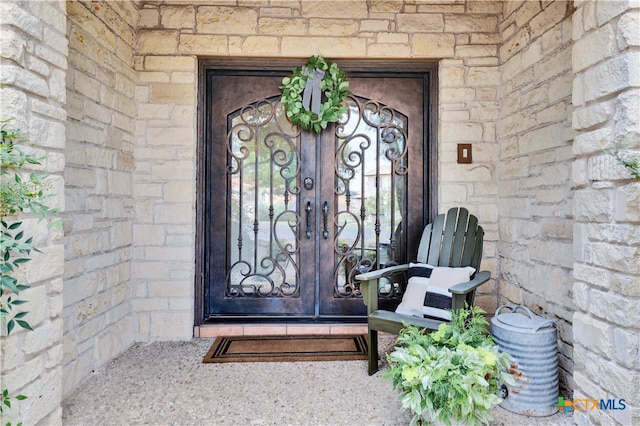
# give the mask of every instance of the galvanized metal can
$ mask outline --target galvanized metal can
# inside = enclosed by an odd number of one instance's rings
[[[557,332],[555,322],[536,315],[526,307],[521,305],[514,306],[500,306],[491,320],[491,330],[500,351],[510,354],[515,365],[514,372],[516,385],[506,385],[506,395],[500,405],[509,411],[524,415],[535,416],[546,416],[555,414],[558,397],[558,373]]]

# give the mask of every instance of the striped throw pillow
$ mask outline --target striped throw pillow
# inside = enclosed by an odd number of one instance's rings
[[[475,268],[471,267],[454,268],[448,267],[435,267],[431,265],[418,263],[410,263],[408,273],[408,283],[401,304],[397,307],[396,312],[401,314],[448,321],[451,317],[452,296],[448,289],[453,285],[469,281],[471,276],[475,272]]]

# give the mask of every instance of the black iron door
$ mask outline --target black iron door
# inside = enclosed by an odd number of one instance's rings
[[[349,80],[353,95],[347,101],[349,109],[339,122],[319,134],[300,130],[289,122],[279,101],[281,79],[290,73],[290,66],[281,69],[249,70],[210,69],[205,71],[206,115],[204,122],[202,218],[204,319],[239,317],[296,317],[317,319],[362,316],[366,311],[360,296],[356,274],[407,260],[406,253],[413,252],[430,208],[428,145],[429,135],[429,88],[434,76],[429,72],[350,71]],[[381,297],[393,301],[398,295],[397,285],[388,280],[381,283]]]

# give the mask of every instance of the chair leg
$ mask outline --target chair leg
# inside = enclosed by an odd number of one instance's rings
[[[378,331],[370,328],[368,330],[368,374],[371,375],[375,374],[378,370]]]

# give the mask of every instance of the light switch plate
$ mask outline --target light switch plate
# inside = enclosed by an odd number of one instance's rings
[[[472,144],[457,144],[457,162],[460,164],[468,164],[472,163]]]

